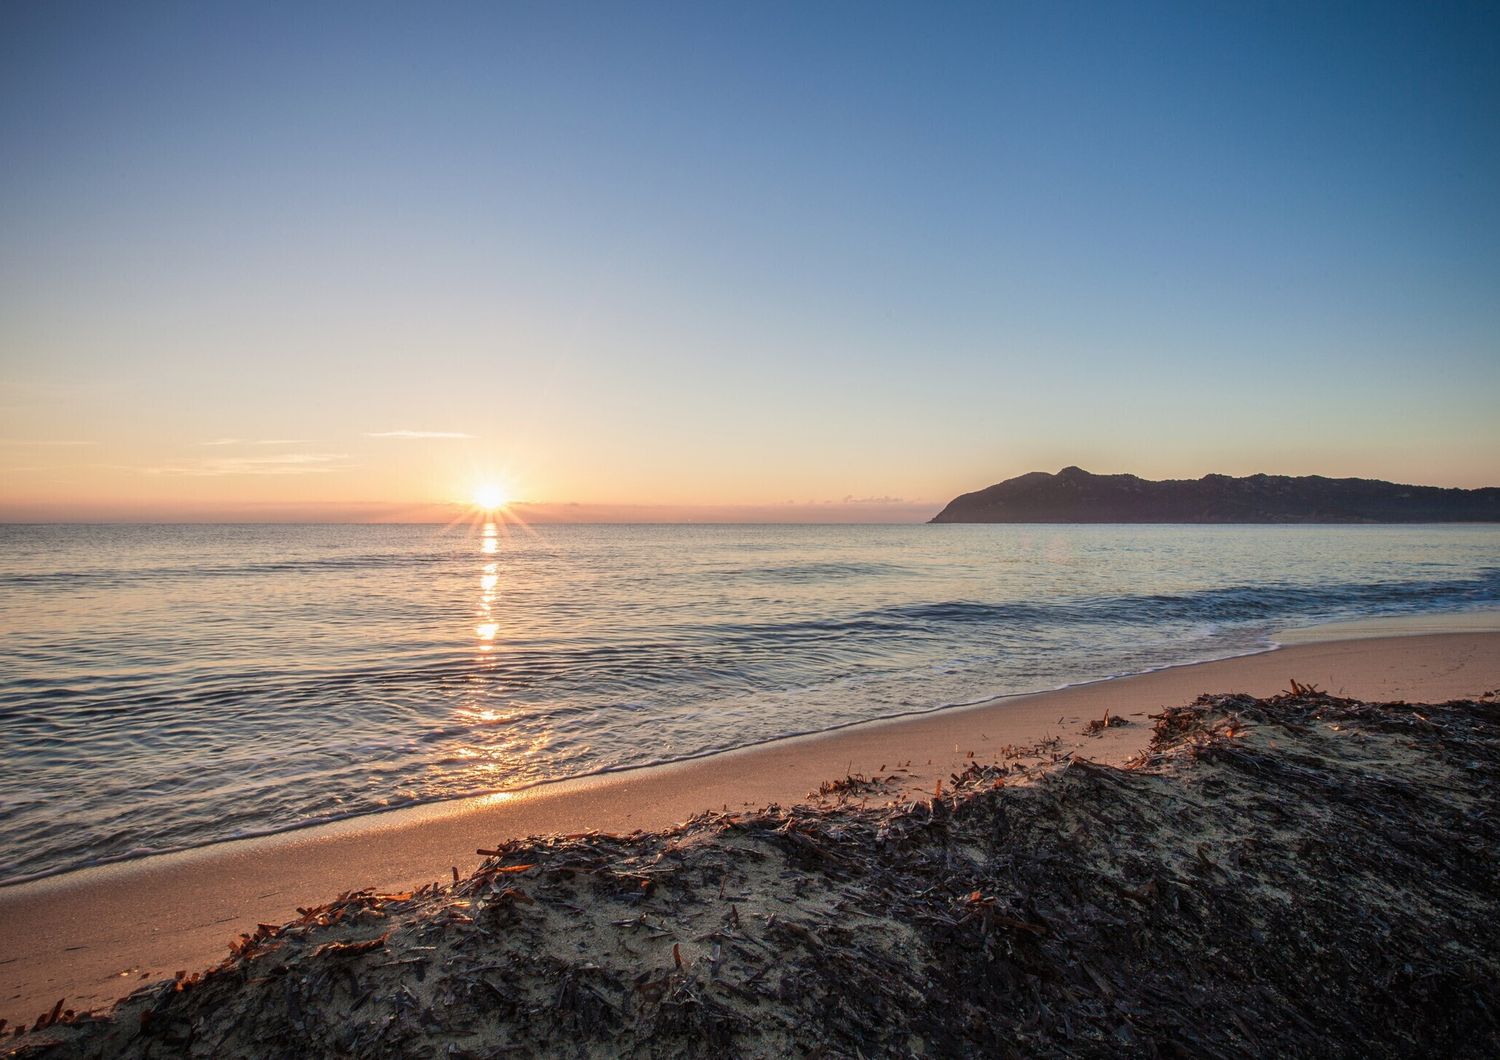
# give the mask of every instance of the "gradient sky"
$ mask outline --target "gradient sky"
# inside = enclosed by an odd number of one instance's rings
[[[458,498],[497,475],[524,499],[665,514],[729,505],[751,517],[926,517],[953,495],[1029,470],[1073,465],[1159,477],[1257,473],[1356,475],[1462,487],[1500,484],[1500,6],[1431,4],[279,4],[0,4],[0,518],[376,515]]]

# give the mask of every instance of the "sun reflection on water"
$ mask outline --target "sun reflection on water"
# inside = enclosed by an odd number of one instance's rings
[[[539,764],[546,760],[555,736],[549,727],[537,732],[527,715],[514,709],[501,678],[500,653],[504,647],[500,595],[501,564],[499,556],[502,537],[508,541],[512,527],[531,534],[523,522],[513,517],[501,515],[470,524],[478,542],[477,569],[470,575],[479,581],[468,628],[475,653],[458,700],[451,708],[457,738],[443,743],[443,760],[431,767],[442,776],[435,782],[447,789],[465,791],[510,788],[540,780]],[[494,797],[497,802],[512,797],[503,792]]]
[[[474,628],[478,649],[481,654],[492,652],[499,629],[499,624],[494,617],[494,605],[498,590],[498,561],[491,561],[483,565],[480,580],[480,594],[477,614],[479,621]],[[481,540],[481,552],[486,555],[496,554],[498,550],[498,531],[495,522],[487,522],[482,529]]]

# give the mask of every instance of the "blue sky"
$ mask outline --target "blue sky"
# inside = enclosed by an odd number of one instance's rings
[[[1154,477],[1257,472],[1349,474],[1468,486],[1500,482],[1500,9],[1490,5],[715,4],[643,5],[36,4],[0,7],[0,461],[6,512],[128,505],[174,512],[197,503],[443,500],[492,475],[530,499],[615,504],[763,504],[885,497],[931,502],[1023,471],[1075,464]],[[378,439],[397,429],[468,437]]]

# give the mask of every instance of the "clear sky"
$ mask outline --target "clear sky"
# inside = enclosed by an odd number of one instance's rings
[[[1493,3],[593,4],[11,3],[0,17],[0,517],[379,516],[455,499],[498,477],[514,496],[589,513],[738,511],[749,517],[926,517],[955,493],[1066,464],[1159,477],[1258,473],[1357,475],[1463,487],[1500,484],[1500,7]]]

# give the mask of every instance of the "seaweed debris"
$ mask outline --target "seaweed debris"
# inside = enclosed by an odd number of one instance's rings
[[[823,781],[817,790],[808,793],[808,799],[819,800],[834,799],[840,801],[852,799],[856,797],[867,798],[886,794],[899,783],[896,773],[906,773],[899,769],[889,775],[868,777],[861,773],[846,773],[845,777],[831,781]]]
[[[1084,727],[1084,734],[1089,735],[1097,735],[1108,728],[1128,726],[1132,723],[1119,715],[1112,716],[1107,708],[1102,718],[1090,720]]]
[[[1500,707],[1492,698],[1424,706],[1354,702],[1302,687],[1271,699],[1219,694],[1156,715],[1152,746],[1123,771],[1075,760],[1031,770],[973,763],[933,798],[874,809],[836,802],[742,814],[705,813],[668,832],[541,837],[498,845],[473,876],[403,894],[356,893],[241,937],[218,968],[142,988],[104,1017],[68,1014],[61,1004],[9,1043],[19,1056],[761,1056],[1493,1056],[1500,1051],[1500,830],[1495,797],[1500,771]]]

